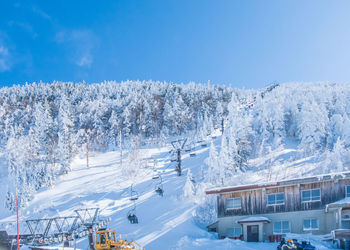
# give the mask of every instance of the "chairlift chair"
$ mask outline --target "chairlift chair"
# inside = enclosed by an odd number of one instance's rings
[[[138,200],[138,192],[134,190],[133,189],[133,185],[131,185],[130,192],[130,199],[131,201],[135,201]]]
[[[190,153],[190,157],[195,157],[196,155],[196,153]]]
[[[152,166],[153,172],[152,179],[158,179],[159,177],[159,176],[156,166],[157,166],[157,162],[155,158],[153,158],[154,164],[153,168]]]
[[[134,214],[129,214],[128,216],[128,220],[129,220],[131,224],[138,224],[138,219],[136,215]]]
[[[133,224],[138,224],[138,217],[136,215],[135,210],[135,206],[133,209],[128,212],[127,217],[130,223]]]
[[[159,179],[161,177],[159,175],[155,174],[152,176],[152,179]]]
[[[163,189],[161,185],[157,185],[155,189],[155,192],[159,195],[163,197],[164,190]]]
[[[163,197],[164,189],[163,190],[162,179],[160,175],[159,178],[160,176],[160,180],[159,182],[155,187],[155,192],[161,196]]]
[[[136,195],[132,195],[130,198],[131,201],[135,201],[139,199],[138,198],[137,193]]]

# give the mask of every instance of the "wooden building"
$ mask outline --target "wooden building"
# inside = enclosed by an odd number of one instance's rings
[[[331,174],[274,182],[218,188],[207,190],[205,194],[217,194],[217,199],[218,221],[208,227],[209,230],[218,232],[220,238],[228,237],[235,238],[242,238],[247,241],[265,241],[275,235],[279,236],[288,233],[302,233],[327,234],[336,229],[350,229],[350,172]]]

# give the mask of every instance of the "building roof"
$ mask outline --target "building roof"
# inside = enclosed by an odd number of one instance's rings
[[[339,172],[337,173],[331,173],[322,175],[318,175],[300,178],[291,179],[287,180],[283,180],[275,182],[269,182],[253,184],[241,185],[236,186],[220,187],[215,188],[206,190],[206,194],[216,194],[233,192],[240,191],[250,190],[255,189],[259,189],[273,187],[285,186],[289,186],[299,184],[304,184],[330,180],[350,178],[350,172]]]
[[[328,209],[333,208],[350,208],[350,197],[346,197],[346,198],[340,200],[326,205],[326,211],[328,211]]]
[[[350,237],[350,230],[348,229],[336,229],[331,232],[333,239],[349,239]]]
[[[218,221],[215,222],[207,226],[207,228],[216,228],[218,225]]]
[[[264,217],[248,217],[237,221],[237,223],[241,224],[244,223],[259,222],[269,223],[271,222],[268,218]]]

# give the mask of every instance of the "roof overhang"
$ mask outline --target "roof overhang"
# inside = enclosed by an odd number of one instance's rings
[[[239,220],[236,222],[240,224],[249,223],[269,223],[271,222],[268,218],[264,217],[250,217],[240,220]]]
[[[350,208],[350,197],[347,197],[343,199],[326,205],[326,207],[325,211],[327,212],[331,209],[337,209]]]
[[[218,194],[250,190],[268,188],[288,186],[290,186],[302,184],[307,184],[325,181],[337,180],[342,179],[350,178],[350,172],[342,172],[340,173],[333,173],[308,177],[292,179],[287,180],[283,180],[276,182],[271,182],[256,184],[241,185],[237,186],[225,187],[219,187],[206,190],[205,192],[207,195],[212,194]]]
[[[227,193],[231,192],[248,190],[265,188],[270,187],[276,187],[279,185],[276,183],[274,184],[258,184],[246,185],[231,187],[226,187],[207,190],[206,192],[207,196],[209,194],[211,194]]]
[[[328,204],[327,207],[328,209],[333,208],[350,208],[350,203],[341,203],[337,204],[333,203],[334,204]]]
[[[333,239],[350,239],[350,230],[348,229],[336,229],[331,232]]]
[[[218,221],[217,221],[205,227],[209,229],[210,228],[216,228],[218,225]]]

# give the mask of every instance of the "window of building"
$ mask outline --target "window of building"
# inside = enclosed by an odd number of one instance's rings
[[[267,204],[270,205],[279,205],[284,204],[284,193],[277,193],[273,194],[268,194],[268,199]]]
[[[228,237],[240,237],[242,234],[242,228],[240,227],[234,227],[236,228],[232,228],[228,229]]]
[[[239,197],[240,198],[235,198],[227,199],[226,204],[226,209],[241,209],[241,198]]]
[[[320,189],[312,189],[308,190],[303,190],[302,193],[302,202],[309,202],[320,201],[321,199]]]
[[[344,209],[342,210],[341,223],[341,228],[344,229],[350,229],[350,210],[348,209]]]
[[[346,197],[350,197],[350,186],[346,186]]]
[[[306,230],[318,230],[319,228],[319,224],[317,219],[305,219],[303,225],[303,229]]]
[[[290,233],[290,225],[289,221],[276,221],[275,223],[274,221],[273,228],[273,233],[276,234],[281,234]]]

